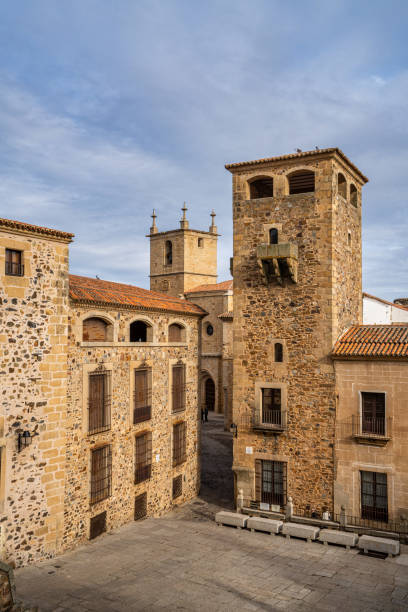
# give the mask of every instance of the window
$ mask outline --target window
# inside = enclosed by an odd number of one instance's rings
[[[6,248],[5,253],[5,275],[24,276],[24,267],[22,261],[22,251],[14,250]]]
[[[387,483],[387,475],[383,473],[361,471],[361,517],[367,519],[388,522],[388,506]]]
[[[91,317],[83,320],[83,342],[104,342],[113,341],[113,325],[109,323],[103,319],[98,317]]]
[[[181,496],[182,494],[182,475],[176,476],[178,477],[173,478],[172,495],[173,499],[174,499]]]
[[[214,328],[213,328],[212,324],[208,323],[206,326],[206,332],[208,336],[212,336],[214,332]]]
[[[134,520],[139,520],[145,518],[147,515],[147,493],[144,493],[139,495],[135,497],[134,514]]]
[[[274,358],[275,362],[283,362],[283,346],[282,344],[277,342],[274,346]]]
[[[172,265],[173,258],[172,247],[172,242],[169,240],[167,240],[165,244],[165,264],[168,265]]]
[[[181,411],[185,409],[185,364],[177,364],[172,367],[172,413]]]
[[[107,445],[91,451],[91,488],[90,503],[93,504],[107,498],[111,495],[112,483],[112,463],[111,446]]]
[[[270,244],[278,244],[278,229],[275,228],[271,228],[269,231],[269,240]]]
[[[250,199],[256,199],[269,197],[273,197],[273,177],[263,178],[255,180],[250,183]]]
[[[130,324],[129,331],[129,342],[153,342],[153,329],[151,325],[143,321],[135,321]]]
[[[314,192],[315,188],[315,177],[314,172],[306,170],[302,170],[291,173],[288,177],[289,185],[289,195],[296,194]]]
[[[255,464],[256,484],[256,497],[259,502],[282,507],[286,505],[286,491],[287,487],[286,480],[286,462],[263,460],[256,460]]]
[[[282,425],[281,398],[281,388],[262,388],[261,391],[262,395],[261,399],[262,405],[261,404],[262,422],[263,424],[278,425]]]
[[[342,196],[345,200],[347,197],[347,184],[346,179],[342,173],[337,174],[337,186],[338,194]]]
[[[90,539],[94,539],[106,531],[106,519],[107,513],[105,511],[101,513],[90,519]]]
[[[151,369],[149,368],[134,369],[134,399],[133,422],[135,424],[152,419],[151,418]]]
[[[171,342],[184,342],[185,340],[185,328],[179,324],[174,323],[169,326],[168,331],[168,341]]]
[[[355,207],[357,207],[357,189],[354,184],[351,184],[350,187],[350,200],[351,204]]]
[[[198,238],[198,247],[201,248],[204,246],[204,239],[202,238]]]
[[[173,466],[176,466],[182,463],[186,460],[186,423],[182,422],[177,424],[173,426]]]
[[[111,425],[111,372],[101,367],[89,374],[88,410],[88,433],[93,434],[109,430]]]
[[[385,436],[385,393],[362,392],[362,404],[361,427],[362,434],[372,434]]]
[[[352,242],[351,233],[352,232],[348,231],[347,242],[348,246],[350,247]]]
[[[135,437],[135,477],[134,482],[137,484],[149,479],[151,476],[152,450],[152,436],[151,431]]]

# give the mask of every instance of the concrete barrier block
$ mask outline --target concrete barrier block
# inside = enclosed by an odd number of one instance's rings
[[[251,529],[252,532],[256,530],[274,534],[278,534],[282,528],[283,522],[279,520],[269,519],[257,517],[250,517],[247,522],[247,529]]]
[[[348,549],[357,545],[358,539],[358,535],[354,533],[341,531],[337,530],[327,529],[321,529],[318,539],[324,543],[324,544],[331,543],[345,546]]]
[[[237,513],[222,511],[217,513],[215,517],[215,521],[217,524],[221,524],[225,525],[234,526],[238,528],[245,528],[248,518],[247,516]]]
[[[318,527],[306,525],[298,523],[287,522],[283,524],[282,532],[287,538],[294,537],[306,539],[308,541],[316,540],[319,534],[320,530]]]
[[[371,551],[385,553],[389,556],[394,556],[399,554],[400,550],[400,544],[398,540],[377,537],[373,536],[364,535],[359,537],[358,547],[366,552]]]

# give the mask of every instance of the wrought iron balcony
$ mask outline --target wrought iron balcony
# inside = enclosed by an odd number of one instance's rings
[[[263,409],[260,414],[255,415],[253,426],[253,430],[259,430],[268,432],[273,433],[280,433],[287,430],[287,412],[279,410],[273,410]]]
[[[378,417],[367,417],[359,415],[352,415],[352,437],[361,442],[368,441],[377,441],[384,444],[392,438],[392,418]]]

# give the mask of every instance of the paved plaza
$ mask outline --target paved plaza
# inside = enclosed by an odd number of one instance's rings
[[[216,526],[213,519],[216,510],[231,507],[232,487],[229,472],[231,465],[231,435],[223,432],[220,419],[212,417],[210,423],[204,424],[203,455],[204,468],[202,490],[198,499],[166,516],[139,521],[107,534],[64,556],[16,572],[17,596],[27,605],[37,605],[41,611],[146,611],[173,610],[196,611],[284,610],[327,611],[398,610],[406,612],[408,608],[408,551],[406,546],[400,558],[383,560],[364,556],[341,548],[263,534]]]

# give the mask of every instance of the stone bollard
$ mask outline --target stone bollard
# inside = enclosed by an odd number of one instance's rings
[[[237,512],[242,513],[242,509],[244,505],[243,489],[239,489],[237,497]]]
[[[345,528],[346,524],[346,517],[345,506],[343,505],[342,504],[341,508],[339,521],[342,528]]]
[[[293,514],[293,502],[292,497],[288,497],[287,503],[285,507],[285,520],[287,521],[291,521]]]

